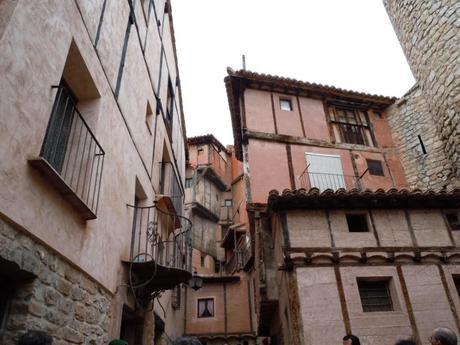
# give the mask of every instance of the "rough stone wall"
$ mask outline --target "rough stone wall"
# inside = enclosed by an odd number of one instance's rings
[[[409,160],[408,178],[414,185],[426,187],[442,187],[449,184],[458,184],[460,175],[460,48],[460,3],[456,0],[384,0],[384,4],[392,21],[403,49],[420,88],[421,94],[416,96],[415,100],[408,101],[407,106],[420,107],[424,109],[421,113],[415,113],[404,106],[392,109],[390,115],[395,123],[407,116],[411,117],[405,131],[410,131],[410,122],[420,121],[428,127],[431,120],[436,130],[436,135],[430,129],[430,140],[439,141],[447,161],[439,149],[430,153],[429,164],[420,167],[415,175],[411,166],[417,166],[417,160]],[[411,136],[401,139],[401,144],[406,146],[405,150],[411,150],[407,146],[412,144]],[[442,161],[442,167],[437,172],[432,171],[433,166]],[[434,175],[442,175],[438,180],[431,180]],[[404,129],[397,134],[403,135]]]
[[[452,182],[450,177],[452,171],[450,162],[444,150],[444,146],[439,137],[434,120],[432,118],[428,109],[428,105],[419,86],[415,86],[404,96],[387,110],[389,124],[391,126],[394,139],[398,146],[401,160],[409,186],[413,188],[434,188],[441,187]],[[418,136],[419,134],[425,146],[427,154],[423,153]]]
[[[89,279],[87,275],[71,266],[46,248],[23,233],[15,230],[12,226],[0,219],[0,258],[17,264],[20,269],[34,274],[36,278],[23,284],[18,284],[13,295],[8,316],[4,330],[0,330],[0,344],[5,345],[16,345],[17,338],[27,330],[42,330],[50,333],[53,337],[55,345],[73,344],[106,344],[108,340],[108,334],[111,317],[110,312],[111,296],[95,282]]]

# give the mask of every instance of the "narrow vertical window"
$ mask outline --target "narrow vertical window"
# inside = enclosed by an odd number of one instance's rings
[[[421,149],[423,154],[427,154],[427,152],[423,141],[420,135],[418,135],[418,137]]]

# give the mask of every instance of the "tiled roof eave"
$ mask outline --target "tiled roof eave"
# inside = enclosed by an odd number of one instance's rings
[[[423,191],[418,189],[411,190],[405,189],[397,189],[393,188],[386,191],[382,189],[360,191],[356,189],[347,190],[343,189],[339,189],[335,191],[328,189],[320,192],[318,188],[312,188],[308,190],[304,189],[286,189],[281,192],[274,190],[270,191],[268,199],[268,208],[273,211],[285,209],[326,209],[391,208],[460,208],[460,188],[456,188],[449,190],[439,190],[441,191],[427,190]]]

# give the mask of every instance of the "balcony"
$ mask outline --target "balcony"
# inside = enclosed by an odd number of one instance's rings
[[[170,209],[171,214],[175,212],[178,216],[182,215],[183,192],[178,178],[173,165],[170,161],[161,161],[160,184],[160,194],[159,198],[163,198],[165,197],[169,198],[172,205],[174,209]]]
[[[231,206],[225,206],[225,205],[220,207],[220,215],[219,220],[220,224],[231,224],[233,221],[233,207]]]
[[[329,189],[336,190],[341,188],[348,189],[355,189],[362,190],[362,182],[361,180],[365,173],[367,173],[367,170],[360,176],[338,174],[326,173],[313,172],[309,171],[307,167],[298,178],[301,188],[309,189],[314,187],[319,189],[322,191]]]
[[[57,87],[57,94],[39,157],[29,160],[30,164],[39,171],[86,220],[96,218],[105,153],[77,108],[69,90],[65,86],[61,85]]]
[[[252,267],[254,257],[252,252],[252,248],[250,238],[246,235],[240,234],[237,243],[236,247],[233,252],[233,254],[227,262],[224,268],[226,273],[229,274],[242,270],[247,271]]]
[[[191,238],[192,224],[189,219],[172,213],[165,212],[156,205],[143,207],[128,205],[133,214],[133,222],[130,257],[126,263],[129,267],[129,282],[137,297],[146,298],[156,291],[169,290],[181,283],[187,283],[192,276],[191,271]]]

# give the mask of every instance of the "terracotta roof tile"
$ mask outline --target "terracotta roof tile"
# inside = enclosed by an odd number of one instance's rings
[[[286,189],[281,192],[277,190],[273,190],[269,192],[268,201],[269,208],[273,210],[283,209],[310,208],[388,208],[404,207],[417,208],[460,208],[460,188],[455,188],[448,190],[440,190],[400,189],[392,188],[386,191],[382,189],[372,190],[367,189],[363,191],[356,189],[347,190],[343,189],[339,189],[335,191],[331,189],[327,189],[321,192],[318,188],[302,189]]]

